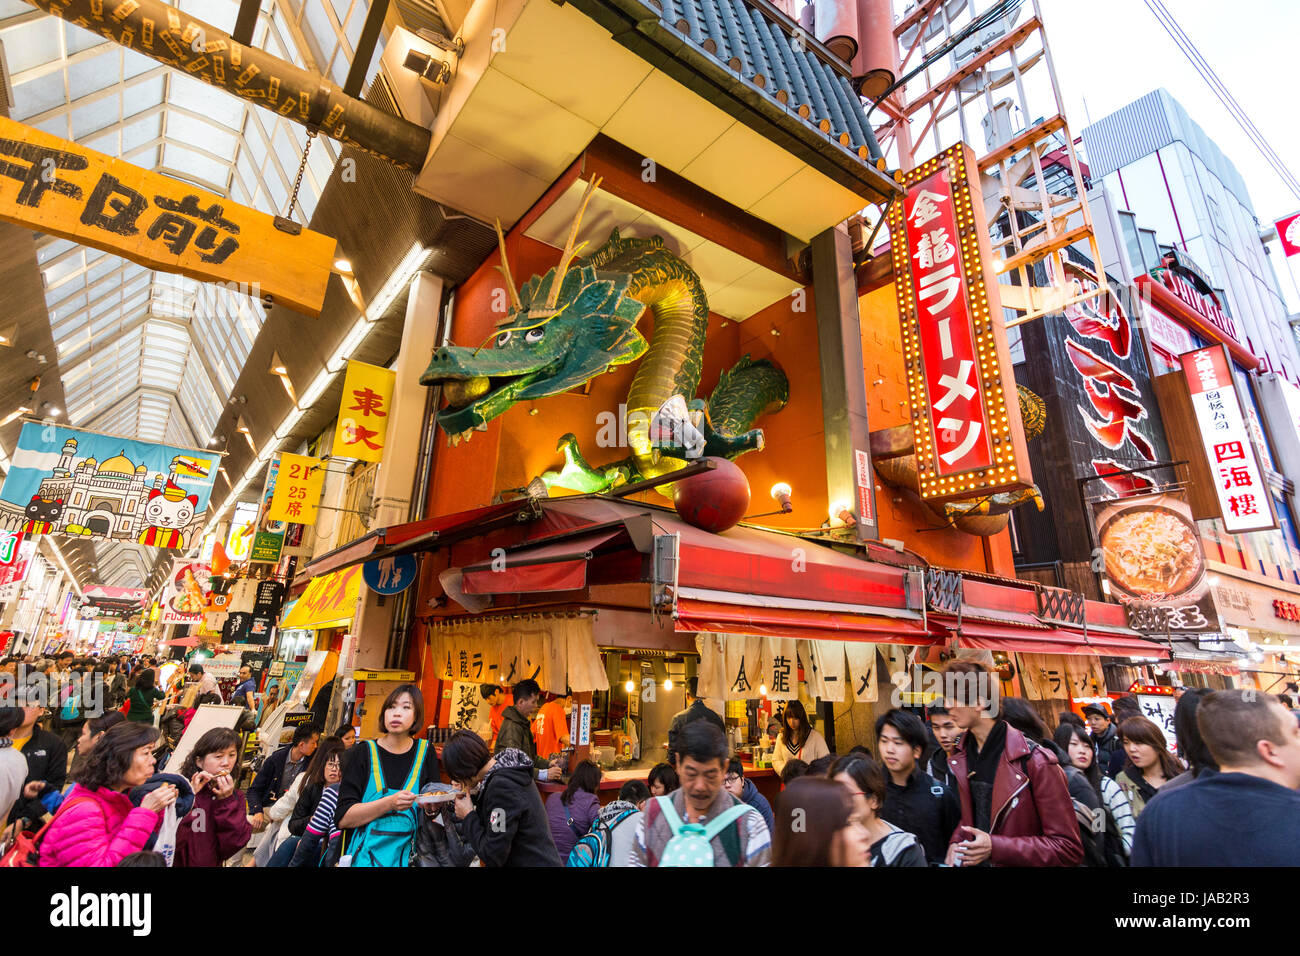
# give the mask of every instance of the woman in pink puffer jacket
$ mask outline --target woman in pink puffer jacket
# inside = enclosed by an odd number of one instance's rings
[[[67,795],[39,844],[39,865],[43,867],[113,867],[129,854],[140,851],[158,826],[165,808],[177,798],[176,788],[168,783],[150,792],[139,807],[134,807],[127,795],[130,789],[146,782],[153,775],[155,763],[153,752],[159,732],[151,725],[126,721],[113,727],[97,742],[71,791]]]

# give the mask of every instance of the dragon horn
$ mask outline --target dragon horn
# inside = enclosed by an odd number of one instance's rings
[[[601,177],[595,176],[590,180],[584,193],[570,230],[568,238],[547,298],[546,308],[552,311],[556,308],[563,280],[575,252],[575,245],[582,218],[592,195],[601,182]]]
[[[504,277],[511,302],[515,310],[522,310],[521,300],[510,271],[504,235],[499,219],[494,222],[499,243],[501,262],[500,269]]]

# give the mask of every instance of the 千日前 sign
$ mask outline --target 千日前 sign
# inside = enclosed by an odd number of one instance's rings
[[[337,243],[333,238],[305,229],[294,235],[277,228],[273,217],[162,174],[153,172],[0,116],[0,219],[115,254],[148,267],[205,281],[230,281],[310,316],[320,315]]]
[[[1011,371],[996,282],[989,267],[991,256],[979,190],[971,178],[978,175],[973,152],[960,142],[905,175],[906,198],[890,207],[888,217],[921,496],[936,501],[982,496],[1032,486],[1014,377]]]
[[[1214,482],[1222,520],[1231,534],[1276,528],[1271,498],[1246,422],[1226,350],[1220,345],[1199,349],[1180,356],[1205,454]]]

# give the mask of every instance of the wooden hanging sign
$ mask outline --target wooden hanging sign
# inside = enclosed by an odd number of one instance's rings
[[[0,116],[0,219],[109,252],[159,271],[182,274],[202,281],[237,283],[240,292],[260,298],[269,295],[276,302],[313,317],[320,315],[337,240],[303,228],[294,234],[275,227],[275,217],[202,190],[180,180],[142,168]]]

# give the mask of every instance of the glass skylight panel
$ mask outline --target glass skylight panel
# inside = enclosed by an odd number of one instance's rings
[[[68,68],[68,88],[70,97],[75,100],[106,89],[118,83],[121,78],[121,47],[114,43],[100,38],[98,46],[103,48],[98,53],[88,54],[89,58],[72,64]]]
[[[318,0],[312,0],[306,4],[301,25],[318,64],[324,64],[329,62],[337,45],[337,35],[335,26],[325,6]]]
[[[61,70],[28,81],[15,84],[15,101],[14,118],[23,121],[36,117],[64,104],[66,100],[64,78]],[[5,43],[6,55],[8,55],[10,41],[7,37],[0,37]]]
[[[206,438],[210,434],[221,414],[223,409],[222,403],[200,361],[193,359],[186,362],[182,377],[179,398],[195,428],[205,433],[197,437]]]
[[[93,102],[73,109],[70,115],[72,139],[79,142],[100,131],[117,123],[120,117],[116,99],[102,102]]]
[[[209,190],[224,193],[229,173],[229,164],[212,159],[194,151],[177,145],[169,139],[164,147],[162,166],[199,185]]]
[[[193,434],[184,416],[178,406],[172,405],[162,436],[164,441],[171,444],[186,446],[196,445],[201,443],[200,437]]]
[[[164,74],[166,68],[153,59],[133,50],[123,48],[122,53],[123,58],[122,65],[122,77],[127,80],[150,72],[158,72],[160,76]]]
[[[18,25],[3,32],[5,53],[12,76],[60,59],[63,55],[61,40],[61,21],[51,16]]]
[[[232,0],[181,0],[176,5],[184,11],[228,33],[234,30],[239,8],[237,3]]]
[[[238,143],[238,135],[236,131],[198,119],[176,110],[171,110],[168,115],[166,136],[169,140],[201,148],[226,160],[227,164],[233,160]]]
[[[72,250],[80,248],[77,244],[69,240],[56,237],[52,237],[38,244],[37,253],[38,262],[43,264]]]
[[[184,74],[172,71],[169,75],[170,86],[168,101],[183,107],[196,114],[208,117],[214,123],[236,130],[240,128],[245,108],[243,101],[227,92],[208,85]]]
[[[356,50],[363,28],[365,20],[368,14],[369,4],[363,0],[356,0],[352,5],[351,15],[346,20],[340,15],[340,21],[346,24],[344,34],[347,40],[347,47],[350,56]],[[334,0],[336,12],[338,10],[341,0]]]
[[[166,84],[166,76],[160,75],[142,79],[126,86],[123,92],[123,114],[128,118],[163,103]]]

